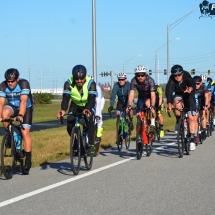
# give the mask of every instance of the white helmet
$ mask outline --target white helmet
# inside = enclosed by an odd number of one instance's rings
[[[140,73],[146,73],[147,72],[147,68],[144,66],[140,65],[136,67],[134,71],[135,71],[135,74]]]
[[[117,76],[118,80],[119,78],[123,78],[127,79],[127,77],[125,73],[123,72],[124,73],[119,73]]]
[[[200,76],[202,80],[202,83],[205,83],[207,80],[207,76],[203,74],[200,75]]]

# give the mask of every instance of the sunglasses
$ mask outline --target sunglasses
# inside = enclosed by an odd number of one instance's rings
[[[118,79],[118,81],[125,81],[125,79]]]
[[[200,85],[200,83],[196,83],[196,85]]]
[[[138,77],[145,77],[145,75],[135,75]]]
[[[7,83],[13,83],[17,80],[6,80]]]
[[[182,73],[174,75],[174,77],[177,77],[182,75]]]

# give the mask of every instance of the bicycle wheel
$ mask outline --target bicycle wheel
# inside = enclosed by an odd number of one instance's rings
[[[126,149],[129,149],[130,145],[131,132],[129,130],[129,123],[127,120],[126,127],[126,131],[125,129],[126,134],[125,143]]]
[[[179,119],[178,128],[177,138],[178,148],[179,156],[182,158],[184,154],[184,132],[183,119]]]
[[[156,120],[156,136],[158,141],[160,141],[160,130],[159,125],[160,127],[159,123],[160,122]]]
[[[7,132],[6,132],[3,138],[1,148],[1,161],[2,171],[6,179],[11,179],[13,175],[15,167],[15,149],[14,145],[13,136],[12,136]]]
[[[213,128],[213,124],[212,113],[210,112],[209,122],[210,130],[210,136],[212,136]]]
[[[207,137],[211,136],[210,135],[210,126],[208,124],[206,127],[207,133]]]
[[[92,156],[88,156],[86,152],[83,157],[84,157],[85,166],[87,170],[90,170],[92,167],[93,161],[93,157]],[[89,143],[87,142],[86,141],[86,135],[83,135],[83,145],[86,150],[87,148]],[[96,134],[95,132],[94,138],[94,142],[95,144]]]
[[[202,144],[203,144],[203,137],[202,133],[199,133],[199,143]]]
[[[142,125],[143,125],[141,121],[139,119],[139,122],[137,122],[136,133],[136,148],[137,158],[138,160],[141,159],[143,151],[142,135],[142,133],[141,134],[141,141],[138,141],[138,129],[140,129],[141,133],[142,131]]]
[[[117,134],[117,139],[116,143],[119,151],[123,150],[122,149],[123,142],[122,135],[121,121],[118,119],[117,120],[117,132],[116,136]]]
[[[150,156],[152,151],[153,139],[151,139],[151,141],[149,136],[147,136],[148,140],[148,144],[145,144],[146,148],[146,152],[147,156]]]
[[[80,147],[80,140],[81,142],[80,135],[80,128],[78,127],[73,127],[71,135],[70,148],[70,152],[71,166],[72,170],[75,176],[76,175],[79,173],[80,167],[81,156]]]

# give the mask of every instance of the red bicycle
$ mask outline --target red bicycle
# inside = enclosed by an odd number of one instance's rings
[[[141,159],[143,151],[143,148],[145,145],[146,151],[147,156],[150,156],[152,151],[153,140],[155,136],[152,134],[148,133],[148,129],[150,125],[149,119],[148,118],[144,112],[144,111],[150,109],[148,108],[139,108],[136,110],[141,110],[141,113],[139,117],[138,115],[136,130],[136,148],[137,158],[138,160]]]

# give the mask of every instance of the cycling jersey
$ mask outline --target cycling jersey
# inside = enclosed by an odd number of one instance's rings
[[[151,96],[151,92],[156,92],[154,80],[149,76],[148,76],[144,79],[146,80],[142,83],[141,84],[135,76],[131,81],[131,90],[133,90],[137,89],[138,93],[138,98],[150,98]]]
[[[211,83],[209,82],[205,82],[204,86],[205,85],[207,87],[208,91],[211,91]]]
[[[14,89],[10,89],[8,86],[6,81],[3,81],[0,85],[0,97],[3,97],[7,99],[9,104],[13,106],[19,110],[20,103],[20,99],[21,95],[28,95],[28,97],[26,107],[27,108],[31,107],[33,104],[33,100],[31,92],[29,83],[27,80],[20,78],[19,77],[19,81],[18,81],[16,86]]]
[[[198,109],[203,110],[203,106],[205,106],[205,94],[209,92],[208,91],[207,87],[203,84],[201,84],[200,88],[195,90],[195,98],[199,100],[195,102],[197,102],[199,107],[196,107],[197,111]]]
[[[96,97],[95,112],[96,110],[95,116],[99,116],[101,121],[102,121],[102,113],[101,113],[104,107],[104,102],[105,104],[104,97],[101,87],[97,84],[96,83],[96,88],[98,96]]]
[[[158,94],[158,98],[159,97],[163,96],[163,91],[161,87],[156,85],[157,87],[156,93]]]
[[[128,101],[130,90],[130,84],[129,82],[125,82],[125,83],[122,87],[118,82],[114,84],[111,96],[110,106],[114,107],[114,102],[117,94],[118,98],[118,102],[125,103],[129,102]]]

